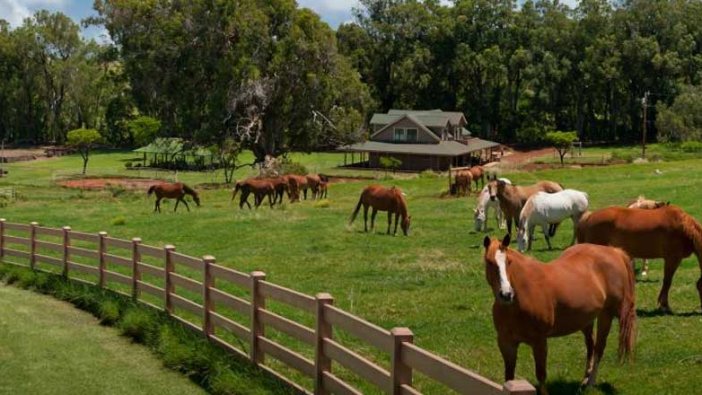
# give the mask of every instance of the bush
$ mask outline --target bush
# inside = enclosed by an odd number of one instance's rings
[[[318,200],[314,203],[313,207],[318,208],[329,208],[331,205],[331,203],[329,199],[320,199],[322,200]]]
[[[112,223],[113,226],[122,226],[126,224],[126,218],[123,216],[118,216],[114,218],[113,218],[111,223]]]
[[[281,163],[280,168],[280,175],[290,174],[305,175],[309,173],[305,166],[299,163],[289,160],[291,159],[283,158],[280,163]]]
[[[611,159],[609,160],[616,162],[620,162],[622,161],[627,163],[631,163],[634,161],[635,157],[634,153],[629,152],[613,151],[611,154]]]
[[[520,129],[516,131],[516,136],[518,143],[528,146],[544,145],[546,136],[545,130],[535,126],[529,126]]]
[[[125,168],[129,169],[133,167],[133,163],[130,161],[125,163]]]
[[[685,152],[702,152],[702,142],[698,141],[686,141],[680,144],[680,149]]]
[[[100,322],[105,325],[112,325],[117,322],[120,316],[120,305],[116,300],[109,300],[102,301],[99,306],[99,314]]]
[[[132,338],[137,342],[142,343],[151,342],[156,335],[158,330],[154,314],[139,308],[134,307],[126,310],[121,321],[120,320],[119,327],[123,334]]]
[[[431,170],[424,170],[426,171],[422,171],[419,175],[419,178],[431,179],[438,178],[439,176],[439,174]]]

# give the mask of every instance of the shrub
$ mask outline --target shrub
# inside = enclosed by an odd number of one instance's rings
[[[545,143],[546,134],[544,130],[538,127],[534,126],[529,126],[517,130],[516,135],[517,141],[521,144],[528,146],[532,146],[541,145]]]
[[[318,200],[314,203],[313,207],[318,208],[329,208],[331,205],[331,203],[329,199],[321,199],[323,200]]]
[[[287,158],[283,158],[280,162],[280,175],[290,174],[305,175],[309,173],[305,166],[297,162],[294,162]]]
[[[425,170],[419,174],[419,178],[424,178],[429,179],[438,178],[439,176],[439,174],[431,170]]]
[[[628,163],[632,163],[635,158],[635,156],[633,153],[629,152],[613,151],[611,154],[611,161],[616,161],[614,162],[622,161]]]
[[[117,301],[108,299],[101,302],[99,306],[99,317],[102,324],[108,325],[112,325],[117,322],[120,316],[120,305]]]
[[[136,307],[133,307],[126,310],[119,324],[119,327],[124,335],[128,336],[134,339],[136,342],[145,343],[152,341],[156,335],[158,330],[154,314]]]
[[[133,167],[133,163],[130,161],[129,161],[125,163],[125,168],[129,169]]]
[[[686,141],[680,144],[680,149],[685,152],[702,152],[702,142],[698,141]]]
[[[126,224],[126,218],[123,216],[118,216],[112,219],[112,225],[115,226],[122,226]]]

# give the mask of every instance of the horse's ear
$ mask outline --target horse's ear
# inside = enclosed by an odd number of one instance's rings
[[[509,232],[508,234],[506,234],[501,243],[501,246],[503,249],[508,247],[510,243],[511,239]]]
[[[491,241],[489,236],[485,236],[483,242],[484,248],[486,248],[486,249],[490,246],[491,242]]]

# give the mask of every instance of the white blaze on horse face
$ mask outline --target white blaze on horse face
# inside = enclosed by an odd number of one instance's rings
[[[500,281],[500,293],[503,295],[512,295],[513,291],[507,275],[506,268],[506,252],[498,249],[495,255],[496,262],[498,266]]]

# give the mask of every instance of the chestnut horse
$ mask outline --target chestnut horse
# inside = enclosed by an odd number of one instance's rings
[[[310,198],[313,200],[317,198],[319,193],[319,186],[322,180],[318,174],[309,174],[305,176],[307,180],[307,184],[312,193]],[[304,196],[307,200],[307,189],[304,189]]]
[[[320,180],[319,187],[318,198],[321,199],[326,199],[328,196],[328,186],[329,182],[328,181]]]
[[[481,182],[481,187],[484,187],[485,183],[484,170],[482,166],[476,165],[477,166],[473,166],[468,170],[469,174],[470,172],[471,178],[475,184],[476,188],[476,190],[480,190],[478,188],[478,180],[482,181]]]
[[[628,208],[654,209],[666,206],[670,204],[670,202],[657,201],[648,199],[641,195],[636,200],[632,202],[627,205]],[[648,263],[648,259],[643,259],[643,265],[641,273],[642,277],[646,277],[648,272],[649,267]]]
[[[386,188],[379,185],[370,185],[363,190],[357,205],[350,219],[349,226],[353,223],[362,205],[364,212],[364,230],[368,232],[367,221],[368,207],[372,207],[371,222],[371,231],[373,231],[375,218],[378,211],[388,211],[388,223],[387,234],[390,234],[392,218],[392,214],[395,214],[395,222],[394,233],[396,236],[399,216],[402,216],[401,227],[405,236],[409,235],[409,230],[412,217],[408,215],[407,204],[404,195],[400,189],[396,187]]]
[[[609,207],[585,215],[578,224],[577,237],[579,243],[590,243],[615,246],[623,249],[633,258],[664,258],[664,279],[658,298],[658,305],[663,312],[670,312],[668,296],[674,274],[683,259],[695,252],[702,272],[702,227],[698,221],[675,205],[669,205],[656,209],[632,209],[621,207]],[[702,276],[696,284],[702,306]]]
[[[309,187],[307,177],[294,174],[289,174],[284,177],[288,180],[289,186],[289,195],[291,202],[301,201],[301,191],[304,195],[305,200],[307,195],[307,190]]]
[[[581,244],[568,248],[557,258],[547,265],[509,248],[510,238],[508,233],[502,241],[485,237],[484,242],[485,251],[484,258],[486,278],[494,294],[493,321],[497,333],[498,345],[504,361],[505,381],[514,380],[518,346],[521,342],[531,346],[534,356],[536,375],[541,393],[546,393],[547,338],[564,336],[579,331],[583,332],[587,352],[585,374],[581,385],[592,386],[595,382],[599,364],[602,358],[613,318],[617,317],[619,321],[619,354],[620,360],[630,356],[633,350],[636,330],[635,279],[628,255],[621,249],[590,244]],[[593,339],[593,328],[597,319],[597,338]]]
[[[488,183],[488,190],[492,201],[498,200],[502,211],[506,217],[508,233],[511,234],[513,221],[519,228],[519,217],[522,209],[529,197],[536,193],[541,191],[549,193],[559,192],[564,189],[560,184],[550,181],[541,181],[535,184],[528,186],[517,186],[509,184],[501,180],[493,180]],[[553,236],[553,229],[548,233]]]
[[[154,211],[161,212],[160,203],[163,198],[172,198],[177,200],[174,208],[174,212],[177,210],[178,204],[182,201],[189,212],[189,207],[187,203],[184,199],[185,195],[191,195],[197,206],[200,206],[200,200],[197,192],[183,183],[159,183],[151,186],[148,190],[147,195],[149,196],[154,192],[156,196],[156,199]]]
[[[277,177],[273,178],[269,178],[261,179],[262,180],[270,182],[273,186],[274,189],[273,204],[277,203],[282,204],[284,194],[288,193],[289,196],[289,184],[287,179],[283,177]]]
[[[451,195],[462,195],[469,196],[471,191],[471,187],[472,175],[469,171],[465,170],[464,171],[460,171],[455,174],[455,180],[452,186]]]
[[[249,209],[251,209],[251,205],[248,201],[248,196],[253,193],[254,197],[255,207],[258,208],[261,204],[264,198],[268,196],[270,207],[272,208],[274,203],[273,198],[275,191],[274,185],[270,181],[252,178],[237,182],[233,191],[231,200],[233,201],[240,190],[241,192],[239,206],[242,210],[244,204],[248,205]]]

